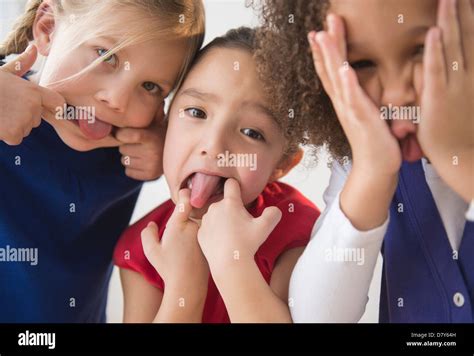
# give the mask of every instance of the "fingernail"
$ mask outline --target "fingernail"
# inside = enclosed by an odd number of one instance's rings
[[[32,49],[34,44],[32,43],[30,43],[27,47],[25,51],[25,52],[29,53]]]
[[[311,32],[309,33],[308,34],[308,41],[312,44],[316,43],[315,42],[315,32]]]

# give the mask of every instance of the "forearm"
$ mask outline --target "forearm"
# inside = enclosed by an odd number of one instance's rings
[[[290,282],[289,295],[291,303],[290,311],[294,322],[300,323],[305,322],[332,323],[337,322],[357,322],[363,315],[368,298],[368,293],[379,253],[388,224],[388,219],[380,226],[370,231],[362,232],[355,229],[347,218],[342,212],[339,205],[339,194],[328,206],[315,234],[299,259],[293,271]],[[338,254],[350,253],[353,258],[340,260]]]
[[[268,323],[272,322],[281,323],[292,323],[291,317],[287,303],[283,302],[273,291],[263,277],[254,259],[247,261],[233,261],[233,264],[219,269],[218,273],[213,274],[218,289],[224,300],[230,319],[232,323]]]
[[[390,176],[373,176],[357,169],[355,164],[340,195],[340,203],[341,209],[355,228],[361,231],[366,231],[381,225],[387,218],[390,204],[396,189],[398,181],[398,175]]]
[[[207,288],[205,289],[200,287],[196,288],[189,286],[178,286],[180,287],[170,286],[165,288],[160,308],[153,322],[156,323],[201,323],[202,319],[203,311],[207,294]]]

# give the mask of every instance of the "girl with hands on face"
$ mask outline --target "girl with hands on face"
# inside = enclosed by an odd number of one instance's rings
[[[473,198],[473,101],[473,54],[474,5],[471,0],[364,0],[358,1],[336,0],[292,4],[269,0],[262,9],[266,29],[279,28],[282,36],[261,43],[262,48],[259,58],[265,65],[263,76],[271,87],[271,74],[292,65],[291,77],[308,78],[315,69],[318,74],[314,81],[289,82],[275,92],[276,99],[302,113],[297,119],[307,127],[311,141],[318,145],[327,143],[334,159],[330,183],[325,193],[326,208],[315,226],[312,240],[295,266],[290,285],[290,295],[296,306],[291,310],[294,321],[357,322],[364,312],[369,288],[379,252],[383,255],[383,265],[379,318],[381,322],[472,322],[473,288],[473,223],[465,218],[467,202]],[[364,251],[364,262],[345,259],[341,262],[327,258],[327,251]],[[313,27],[297,28],[283,23],[287,13],[307,14],[297,21]],[[299,99],[286,100],[287,92],[299,92]],[[275,47],[282,54],[275,58]]]

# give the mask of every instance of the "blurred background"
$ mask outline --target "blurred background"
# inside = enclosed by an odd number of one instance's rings
[[[204,0],[206,11],[206,34],[205,43],[233,28],[241,26],[248,26],[253,27],[258,25],[258,17],[252,8],[246,7],[246,0]],[[329,181],[330,171],[327,166],[328,158],[326,152],[319,152],[318,165],[309,153],[305,150],[305,156],[302,162],[285,177],[281,180],[297,188],[307,197],[316,204],[321,211],[326,207],[321,197]],[[169,198],[169,192],[165,180],[162,178],[157,181],[146,183],[142,190],[130,223],[134,222]],[[109,296],[107,308],[107,314],[108,322],[115,323],[122,321],[123,307],[123,298],[121,285],[117,268],[115,267],[109,287]],[[16,17],[23,12],[27,0],[0,0],[0,39],[3,39],[10,30]],[[360,322],[378,322],[378,311],[381,271],[381,255],[379,258],[370,290],[366,311]],[[349,293],[346,298],[351,298]]]

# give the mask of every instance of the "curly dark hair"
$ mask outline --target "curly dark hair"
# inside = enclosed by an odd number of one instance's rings
[[[295,113],[288,126],[289,134],[299,136],[304,132],[306,138],[304,143],[311,144],[318,149],[325,144],[333,157],[338,160],[351,156],[350,146],[338,120],[330,99],[324,90],[315,70],[309,44],[307,38],[308,32],[322,30],[329,5],[329,0],[252,0],[247,3],[260,13],[261,25],[257,32],[257,48],[255,55],[260,76],[266,90],[271,94],[272,106],[277,112],[279,117],[288,116],[289,112]]]

